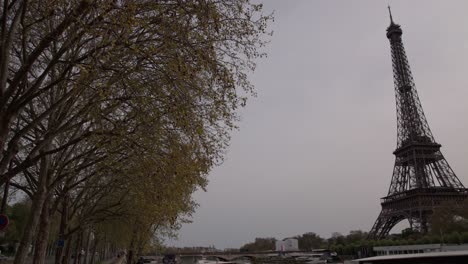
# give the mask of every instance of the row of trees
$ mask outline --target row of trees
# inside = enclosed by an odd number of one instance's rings
[[[191,193],[207,185],[206,176],[212,167],[220,163],[229,139],[229,132],[236,126],[237,111],[254,92],[246,74],[255,68],[255,59],[262,56],[260,49],[265,43],[262,39],[270,16],[261,15],[261,5],[252,4],[247,0],[223,1],[199,0],[184,1],[120,0],[44,0],[2,0],[0,6],[0,183],[4,191],[2,213],[7,212],[7,197],[13,191],[19,191],[15,199],[23,197],[27,200],[28,208],[17,246],[14,264],[23,264],[30,253],[35,264],[43,263],[47,254],[55,254],[55,263],[68,263],[74,253],[74,263],[94,263],[96,251],[105,256],[119,249],[128,248],[129,263],[148,246],[157,243],[158,236],[168,236],[189,218],[196,206]],[[10,226],[6,238],[13,232]]]
[[[433,213],[430,218],[430,233],[423,234],[410,228],[406,228],[400,233],[390,234],[386,239],[374,241],[367,239],[368,233],[360,230],[355,230],[351,231],[346,235],[336,232],[332,233],[331,237],[327,239],[321,237],[315,233],[309,232],[295,237],[298,241],[298,245],[300,250],[306,251],[319,248],[329,248],[341,254],[353,254],[363,247],[415,244],[444,243],[468,243],[468,200],[460,202],[448,202],[442,203],[434,209]],[[240,249],[274,250],[276,238],[256,238],[254,242],[245,245]],[[263,243],[270,240],[269,244]]]
[[[436,235],[431,233],[425,235],[405,229],[401,234],[391,234],[388,238],[381,240],[366,240],[367,233],[359,230],[352,231],[347,235],[343,235],[339,233],[335,233],[328,239],[323,238],[312,232],[306,233],[300,236],[293,237],[298,239],[299,250],[304,251],[310,251],[314,249],[329,249],[336,252],[341,255],[357,255],[359,251],[365,248],[370,248],[376,246],[394,246],[403,245],[426,244],[437,244],[441,243],[456,244],[468,243],[468,231],[462,232],[458,231],[454,231],[440,235]],[[276,238],[256,238],[254,242],[248,243],[241,247],[239,251],[270,251],[275,250]]]
[[[367,240],[368,233],[360,230],[351,231],[346,235],[336,232],[332,233],[331,237],[327,239],[321,237],[315,233],[309,232],[295,237],[298,241],[299,250],[306,251],[321,248],[329,249],[343,255],[355,255],[364,248],[368,248],[376,246],[395,246],[400,245],[445,243],[454,244],[468,243],[468,200],[461,203],[449,203],[443,204],[435,209],[430,221],[430,225],[431,229],[429,233],[423,234],[410,228],[405,229],[400,233],[391,234],[386,239],[380,240]],[[275,249],[275,238],[256,238],[254,242],[246,244],[239,249],[242,251],[266,251]]]
[[[395,246],[404,245],[427,244],[457,244],[468,243],[468,212],[467,210],[468,200],[463,203],[458,203],[444,204],[443,206],[436,208],[430,222],[431,229],[429,233],[423,234],[410,228],[403,229],[401,233],[390,234],[386,239],[378,240],[367,240],[367,232],[357,231],[351,231],[349,235],[345,236],[336,233],[323,245],[339,254],[346,255],[356,255],[364,248],[371,248],[377,246]]]
[[[298,240],[298,244],[299,250],[304,251],[309,251],[313,249],[329,248],[333,245],[337,245],[350,244],[362,241],[366,239],[367,233],[359,230],[355,230],[350,232],[349,234],[345,236],[338,232],[334,232],[330,238],[326,239],[321,237],[317,234],[313,232],[308,232],[301,235],[292,237]],[[270,251],[275,250],[275,246],[276,238],[256,238],[254,242],[248,243],[244,245],[240,248],[240,251]]]
[[[276,238],[256,238],[254,242],[248,243],[239,248],[241,252],[251,252],[270,251],[275,249]]]
[[[437,244],[459,244],[468,243],[468,232],[458,232],[453,232],[440,235],[429,234],[425,235],[419,235],[418,238],[409,237],[405,238],[404,236],[395,234],[386,239],[376,241],[370,240],[364,240],[356,241],[352,243],[334,244],[328,245],[330,249],[342,255],[356,255],[364,248],[371,248],[377,246],[395,246],[404,245]]]

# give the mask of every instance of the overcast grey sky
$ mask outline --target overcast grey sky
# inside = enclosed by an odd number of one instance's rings
[[[282,238],[313,231],[327,238],[335,231],[345,234],[352,230],[369,230],[380,212],[379,198],[386,195],[390,182],[394,161],[392,153],[396,146],[396,114],[389,43],[384,33],[389,23],[387,4],[391,4],[394,20],[403,28],[403,39],[421,101],[436,141],[442,144],[442,152],[462,182],[468,187],[468,1],[373,1],[316,0],[312,1],[263,0],[266,12],[275,10],[274,34],[267,50],[269,57],[258,62],[258,69],[251,77],[259,96],[250,100],[247,108],[243,110],[240,130],[234,133],[224,164],[212,171],[207,192],[198,192],[195,196],[200,205],[191,223],[181,229],[177,246],[203,246],[214,245],[218,248],[239,247],[257,237],[271,237]]]

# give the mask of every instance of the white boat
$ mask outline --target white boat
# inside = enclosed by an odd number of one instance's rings
[[[322,255],[313,255],[304,263],[307,264],[316,264],[327,263],[325,259],[322,258]]]
[[[327,260],[323,259],[323,254],[310,254],[306,255],[303,255],[295,258],[295,260],[299,261],[305,264],[317,264],[326,263],[326,261]]]
[[[235,262],[223,261],[220,260],[216,258],[212,258],[208,259],[207,257],[203,256],[202,258],[197,260],[196,263],[197,264],[235,264]]]

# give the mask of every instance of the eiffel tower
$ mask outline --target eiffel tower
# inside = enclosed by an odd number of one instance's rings
[[[387,196],[381,199],[382,210],[369,233],[369,239],[381,239],[388,235],[391,229],[402,220],[408,220],[411,228],[424,233],[429,232],[430,218],[435,208],[452,203],[459,203],[468,197],[468,191],[457,177],[440,151],[441,145],[435,141],[423,111],[417,92],[403,44],[401,27],[393,21],[391,11],[389,6],[390,22],[386,35],[390,42],[396,100],[397,124],[397,149],[392,153],[396,156],[391,183]]]

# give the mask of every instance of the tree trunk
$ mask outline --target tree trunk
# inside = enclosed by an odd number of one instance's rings
[[[73,241],[73,233],[67,240],[65,252],[65,254],[62,259],[62,264],[68,264],[69,262],[71,250],[71,246]]]
[[[77,264],[81,264],[83,262],[81,262],[83,255],[83,246],[84,232],[82,231],[80,235],[80,239],[78,251],[77,260]]]
[[[9,180],[5,182],[4,192],[3,193],[3,197],[1,203],[0,214],[5,214],[6,207],[7,205],[9,190],[9,182],[10,182]]]
[[[45,156],[41,158],[40,167],[39,180],[38,182],[37,191],[32,202],[32,206],[26,226],[15,257],[14,264],[24,264],[29,248],[32,239],[37,227],[44,203],[46,199],[47,191],[47,180],[49,164],[49,156]]]
[[[64,235],[68,220],[68,196],[65,196],[62,202],[62,208],[60,225],[59,230],[59,235],[58,239],[61,240],[65,240]],[[62,247],[58,247],[55,253],[55,264],[59,264],[64,262],[62,260],[63,252],[63,245]],[[65,243],[70,243],[70,240]]]
[[[7,168],[7,166],[10,162],[10,157],[12,157],[13,156],[8,154],[10,153],[4,153],[8,137],[10,130],[10,126],[11,116],[7,115],[4,111],[0,112],[0,149],[3,151],[0,151],[0,175],[3,175]],[[0,181],[0,185],[7,181],[6,180],[4,181]]]
[[[36,240],[34,256],[33,260],[33,264],[44,264],[45,260],[49,235],[50,227],[50,216],[49,212],[50,210],[49,203],[52,197],[51,195],[48,195],[45,201],[40,218],[40,222],[39,229]]]
[[[104,258],[103,253],[103,246],[101,246],[99,250],[99,262],[103,261]],[[105,246],[105,243],[104,244]]]
[[[88,229],[87,232],[85,248],[85,253],[83,261],[83,264],[87,264],[89,248],[90,245],[91,231],[92,230]]]
[[[83,235],[81,231],[78,236],[77,241],[75,248],[74,257],[75,255],[74,259],[73,264],[80,264],[81,247]]]
[[[29,250],[29,247],[35,231],[39,220],[40,213],[41,213],[45,198],[45,194],[44,195],[43,191],[37,193],[33,202],[31,212],[21,240],[15,257],[14,264],[22,264],[24,263]]]
[[[137,234],[138,222],[136,221],[133,227],[133,232],[131,241],[130,245],[128,249],[127,264],[129,264],[133,263],[134,258],[134,254],[135,244],[137,244]]]
[[[0,152],[0,162],[3,158],[3,152],[6,141],[8,137],[9,130],[9,126],[10,120],[6,118],[6,117],[5,113],[1,112],[0,113],[0,149],[2,149],[2,152]],[[0,173],[3,173],[1,170]]]
[[[95,239],[93,247],[91,254],[90,264],[94,264],[95,259],[95,255],[99,241],[99,240],[96,236]]]

